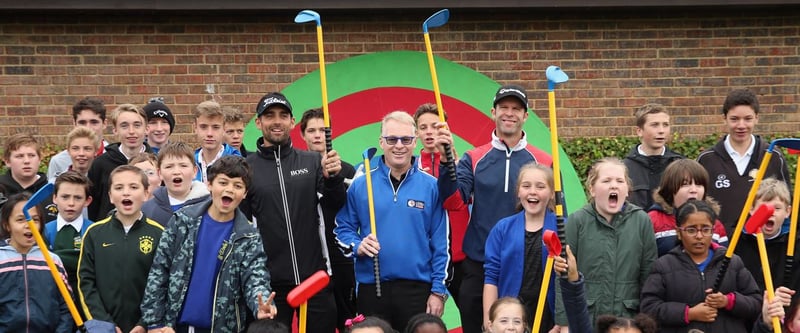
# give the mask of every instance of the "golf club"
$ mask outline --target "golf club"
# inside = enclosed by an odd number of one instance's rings
[[[289,292],[287,296],[287,303],[294,308],[300,307],[298,333],[305,333],[306,331],[308,300],[328,285],[330,278],[325,270],[319,270]]]
[[[775,208],[770,205],[761,205],[755,211],[747,222],[748,225],[761,226],[772,216]],[[732,249],[734,249],[735,244],[731,243],[724,257],[714,284],[712,289],[712,293],[718,292],[727,272],[733,253]],[[741,233],[742,229],[736,229]],[[765,280],[768,278],[765,275]]]
[[[561,242],[565,244],[564,208],[563,210],[564,197],[561,186],[560,155],[558,147],[557,115],[555,101],[555,95],[554,90],[556,85],[568,81],[569,79],[568,75],[561,70],[559,66],[549,66],[546,70],[546,77],[548,81],[548,103],[550,123],[550,137],[553,173],[554,177],[555,208],[558,237]],[[566,253],[559,253],[560,256],[565,257]]]
[[[326,68],[324,54],[324,49],[322,25],[320,15],[316,12],[312,10],[303,10],[297,14],[294,20],[297,23],[316,22],[319,67],[320,73],[321,92],[325,137],[326,137],[326,152],[330,152],[332,149],[332,138],[329,111],[327,91]]]
[[[423,30],[427,56],[434,90],[436,104],[439,117],[439,122],[444,123],[445,121],[445,112],[442,103],[441,94],[438,83],[438,79],[428,29],[439,27],[447,23],[449,16],[449,9],[442,9],[432,15],[424,21],[422,26]],[[445,164],[447,166],[451,180],[456,181],[456,173],[454,156],[450,144],[445,144],[444,148],[447,161]]]
[[[372,187],[371,169],[370,162],[378,149],[371,147],[365,150],[362,154],[366,179],[367,192],[368,196],[368,202],[371,232],[377,239],[377,233],[375,216],[374,205],[374,199]],[[374,264],[374,271],[375,281],[376,295],[379,299],[381,297],[380,274],[379,255],[375,255],[373,258]]]
[[[784,275],[782,280],[784,284],[790,279],[792,274],[795,248],[797,228],[798,215],[800,212],[798,205],[800,205],[800,182],[800,163],[797,163],[794,182],[794,188],[792,194],[792,210],[790,220],[789,238],[787,248]],[[788,153],[791,154],[800,156],[800,150],[791,148],[788,148]]]
[[[762,226],[767,222],[769,218],[774,212],[774,206],[767,204],[761,204],[753,215],[759,214],[761,210],[766,211],[760,214],[767,216],[763,219],[751,219],[746,226],[746,231],[751,234],[755,234],[757,238],[757,242],[764,280],[767,293],[768,302],[773,300],[775,296],[774,294],[773,283],[769,265],[765,243],[765,239],[762,230]],[[778,316],[772,317],[773,329],[775,333],[781,333],[780,320]]]
[[[538,300],[532,328],[531,332],[539,332],[541,325],[541,321],[544,309],[550,282],[551,271],[553,271],[554,257],[559,255],[564,250],[557,234],[550,230],[545,230],[542,236],[542,240],[548,251],[548,256],[544,267],[543,278]]]

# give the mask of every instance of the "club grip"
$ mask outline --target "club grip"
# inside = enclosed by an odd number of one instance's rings
[[[379,260],[377,255],[373,257],[375,282],[376,293],[376,297],[381,298],[382,294],[381,290],[380,277],[380,273]]]
[[[557,233],[559,240],[563,245],[560,255],[561,257],[566,259],[566,245],[567,245],[565,237],[565,225],[564,221],[563,210],[559,209],[556,216],[556,223]],[[562,206],[564,199],[563,192],[559,191],[555,193],[555,202],[556,206]],[[564,272],[560,277],[566,277],[569,272]]]
[[[714,293],[718,292],[724,279],[725,275],[727,272],[731,259],[730,257],[725,256],[722,260],[722,264],[713,286],[712,293]]]
[[[330,152],[332,149],[332,136],[331,129],[330,127],[326,127],[324,128],[326,143],[326,152]]]
[[[783,279],[781,284],[784,285],[788,285],[786,284],[791,283],[793,266],[794,256],[787,256],[786,258],[785,265],[785,269]]]
[[[454,183],[457,179],[456,174],[456,169],[455,162],[452,150],[450,144],[444,144],[443,147],[445,149],[445,153],[447,160],[446,164],[449,174],[450,178]]]

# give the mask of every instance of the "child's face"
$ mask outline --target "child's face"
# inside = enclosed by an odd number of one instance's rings
[[[682,244],[685,251],[693,258],[706,258],[703,256],[707,255],[712,237],[713,229],[713,225],[708,214],[701,212],[696,212],[688,215],[685,222],[678,228],[677,233],[678,237]],[[706,232],[703,231],[705,228]]]
[[[75,122],[75,126],[82,126],[87,127],[93,130],[100,139],[102,140],[107,123],[106,120],[101,119],[100,115],[96,113],[90,109],[86,109],[79,112],[76,117]]]
[[[788,332],[795,333],[800,332],[800,313],[796,313],[800,311],[800,306],[795,309],[796,312],[794,317],[791,322],[786,322],[785,324]]]
[[[623,328],[613,328],[608,331],[611,333],[641,333],[641,330],[637,329],[639,328],[629,327],[625,327]]]
[[[14,177],[20,179],[31,179],[37,175],[39,166],[41,159],[38,153],[35,145],[22,145],[16,150],[12,151],[8,159],[4,160],[5,163],[8,167]]]
[[[608,163],[604,163],[598,166],[598,176],[594,183],[590,186],[590,193],[595,202],[596,208],[600,214],[610,221],[611,217],[617,213],[620,212],[627,197],[629,190],[624,166]]]
[[[124,171],[115,174],[112,178],[109,193],[110,202],[116,206],[118,217],[127,218],[138,218],[142,205],[148,196],[148,192],[143,186],[140,173],[130,171]]]
[[[53,201],[58,206],[58,214],[67,221],[72,221],[81,216],[83,209],[91,203],[91,197],[87,197],[84,185],[64,182],[59,185],[59,191],[54,194]]]
[[[156,117],[149,120],[147,124],[147,134],[148,142],[149,144],[160,147],[168,142],[170,134],[170,127],[169,123],[165,118]]]
[[[417,132],[418,138],[421,142],[425,150],[431,152],[436,150],[436,146],[435,139],[438,130],[434,125],[439,122],[439,118],[436,114],[430,113],[424,113],[418,117],[417,124]]]
[[[68,153],[72,162],[72,169],[83,174],[87,173],[92,163],[96,156],[97,151],[92,140],[88,138],[74,138],[68,147]]]
[[[148,188],[148,192],[152,193],[156,189],[161,186],[162,179],[161,178],[156,167],[153,163],[147,161],[145,162],[141,162],[133,165],[144,171],[143,172],[147,175],[149,184]]]
[[[138,113],[132,112],[121,112],[118,117],[114,128],[114,132],[122,146],[123,146],[130,150],[136,150],[142,147],[146,134],[146,127],[145,120]]]
[[[533,169],[527,170],[520,176],[519,183],[519,187],[517,191],[517,196],[526,214],[537,216],[544,214],[549,202],[554,195],[553,190],[549,185],[546,174],[540,170]]]
[[[667,142],[667,141],[670,136],[670,118],[668,114],[661,112],[663,113],[658,113],[650,114],[645,116],[646,120],[642,128],[637,128],[637,133],[643,146],[650,150],[661,150]]]
[[[416,329],[413,333],[447,333],[442,327],[436,324],[432,323],[427,323],[419,326]]]
[[[489,333],[514,332],[522,333],[525,329],[523,320],[524,314],[522,306],[515,304],[504,304],[497,307],[495,312],[494,319],[490,322]]]
[[[231,178],[224,174],[220,173],[207,185],[212,199],[212,205],[209,212],[212,213],[212,217],[218,218],[232,219],[236,209],[247,194],[247,190],[245,182],[239,177]]]
[[[198,117],[195,121],[195,132],[202,148],[208,150],[217,150],[221,145],[224,136],[223,123],[223,119],[221,116],[215,117],[203,116]]]
[[[22,209],[26,202],[19,202],[14,207],[9,217],[8,226],[4,226],[10,235],[9,245],[10,245],[20,253],[27,253],[35,244],[35,240],[32,231],[29,227],[24,215]],[[36,224],[36,228],[40,228],[40,218],[36,208],[31,208],[28,212],[29,214]]]
[[[224,124],[224,139],[227,144],[239,149],[242,144],[245,126],[244,122],[229,122]]]
[[[385,333],[381,328],[377,327],[364,327],[362,328],[358,328],[351,330],[351,333]]]
[[[326,145],[324,120],[321,118],[310,118],[306,124],[306,128],[302,135],[307,145],[309,151],[324,152],[326,149],[325,145]]]
[[[691,199],[702,200],[705,194],[705,190],[704,186],[695,183],[693,179],[689,180],[684,180],[684,182],[675,194],[673,198],[673,203],[674,207],[679,207]]]
[[[757,198],[750,214],[754,213],[756,208],[763,204],[770,204],[774,206],[774,212],[767,222],[763,225],[762,230],[764,236],[768,238],[776,235],[781,231],[781,227],[785,219],[789,217],[791,212],[791,205],[777,197],[776,197],[771,200],[765,201]]]
[[[725,119],[725,123],[731,141],[735,143],[743,143],[748,142],[753,132],[754,127],[758,122],[758,117],[753,108],[747,105],[739,105],[729,109]]]
[[[196,164],[186,156],[174,156],[170,155],[162,157],[159,173],[164,181],[168,193],[174,197],[181,197],[185,195],[191,190],[192,182],[197,171]]]

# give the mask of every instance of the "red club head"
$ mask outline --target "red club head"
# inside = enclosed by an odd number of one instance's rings
[[[745,229],[749,234],[755,234],[761,232],[762,227],[769,219],[773,215],[774,211],[774,206],[769,204],[761,204],[751,216],[749,220],[746,222]]]
[[[294,288],[287,296],[287,303],[295,309],[328,285],[330,279],[327,273],[323,270],[319,270],[301,283],[301,284]]]
[[[543,237],[543,241],[547,248],[548,252],[548,256],[552,257],[559,256],[561,253],[562,245],[558,237],[557,233],[551,230],[545,230]]]
[[[789,148],[790,149],[787,149],[789,154],[791,154],[800,155],[800,150],[793,149]]]

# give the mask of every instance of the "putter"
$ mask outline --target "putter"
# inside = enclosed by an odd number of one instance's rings
[[[538,302],[531,332],[539,332],[541,325],[541,321],[544,309],[550,282],[551,271],[553,271],[554,257],[560,255],[563,249],[558,234],[550,230],[545,230],[542,239],[544,244],[547,248],[548,252],[548,256],[544,268],[542,284],[540,290]]]
[[[564,197],[561,186],[560,155],[558,147],[557,120],[557,116],[554,90],[557,84],[567,82],[569,79],[568,75],[562,71],[560,67],[556,66],[549,66],[546,70],[546,77],[548,81],[548,100],[550,124],[550,136],[551,150],[553,165],[555,201],[555,208],[558,237],[561,242],[565,244],[564,208],[563,210]],[[561,251],[560,256],[566,257],[566,253]]]
[[[326,152],[330,152],[332,149],[332,138],[329,111],[327,91],[326,68],[324,54],[324,49],[322,25],[320,15],[316,12],[312,10],[303,10],[296,15],[294,22],[300,24],[310,22],[316,22],[316,27],[320,76],[321,92],[325,136],[326,140]]]
[[[306,331],[308,300],[328,285],[330,278],[325,270],[319,270],[289,292],[287,296],[287,303],[294,308],[300,307],[298,333],[305,333]]]
[[[774,212],[774,207],[769,204],[762,204],[757,209],[753,216],[760,214],[766,217],[761,219],[752,219],[746,224],[746,232],[756,235],[761,265],[765,283],[765,288],[767,292],[768,301],[772,301],[775,297],[774,293],[772,277],[771,275],[765,242],[762,230],[762,226],[767,222],[769,218]],[[781,333],[781,324],[778,316],[772,317],[772,321],[774,332]],[[758,213],[763,210],[764,212]]]
[[[377,233],[375,216],[374,205],[374,198],[372,188],[372,183],[370,161],[378,149],[371,147],[365,150],[362,154],[366,179],[369,212],[371,233],[377,238]],[[379,299],[382,295],[380,281],[380,275],[379,254],[373,257],[373,258],[376,295]]]
[[[798,205],[800,205],[800,163],[797,163],[796,171],[795,175],[793,196],[790,223],[789,239],[787,247],[784,275],[782,280],[784,284],[791,278],[793,267],[793,263],[795,247],[798,216],[800,212]],[[789,148],[787,153],[791,154],[800,155],[800,150]]]
[[[757,226],[763,241],[763,234],[760,233],[760,228],[772,215],[775,209],[770,205],[760,205],[747,222],[748,225]],[[733,253],[732,249],[734,249],[735,244],[731,244],[722,260],[721,266],[712,289],[712,293],[718,292],[727,272]],[[765,275],[765,282],[768,277],[769,276]],[[741,228],[736,230],[741,233]]]
[[[447,23],[449,16],[449,9],[442,9],[432,15],[424,21],[422,26],[423,30],[427,56],[432,80],[439,119],[441,123],[445,123],[444,108],[442,103],[441,94],[438,83],[438,79],[428,29],[439,27]],[[444,147],[447,162],[445,164],[448,168],[450,177],[452,181],[456,181],[456,170],[454,158],[451,145],[447,144]]]

